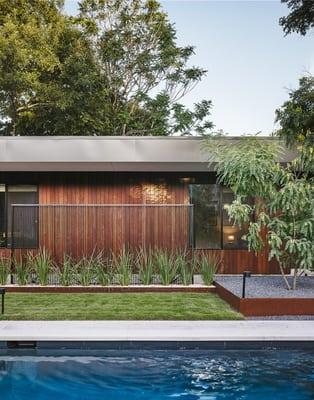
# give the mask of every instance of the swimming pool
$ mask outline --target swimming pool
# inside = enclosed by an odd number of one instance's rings
[[[124,400],[147,399],[155,400],[164,399],[205,400],[223,399],[304,400],[314,399],[314,351],[308,350],[264,350],[246,351],[242,350],[162,351],[102,351],[99,356],[94,356],[81,354],[68,356],[0,356],[0,400],[53,400],[73,399],[88,400]]]

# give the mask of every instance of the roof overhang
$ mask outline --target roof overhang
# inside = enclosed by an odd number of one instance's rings
[[[36,171],[40,172],[49,171],[144,171],[150,172],[167,171],[197,172],[208,171],[207,154],[201,150],[202,137],[196,137],[102,137],[84,136],[76,137],[70,136],[51,137],[0,137],[0,171]],[[288,163],[293,157],[293,153],[287,150],[279,161]],[[229,139],[231,145],[240,139],[233,137]],[[265,136],[262,140],[275,140]]]

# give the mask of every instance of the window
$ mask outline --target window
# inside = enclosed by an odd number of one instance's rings
[[[247,248],[247,242],[241,239],[246,232],[247,227],[234,226],[230,220],[225,206],[229,204],[234,200],[234,195],[232,191],[217,184],[192,184],[190,187],[190,194],[191,202],[194,206],[194,247],[200,249],[236,249]]]
[[[221,217],[220,186],[215,184],[194,184],[190,186],[191,199],[192,204],[194,204],[194,247],[199,248],[210,248],[217,249],[221,248]]]
[[[242,226],[241,228],[237,225],[233,225],[233,221],[229,219],[228,213],[226,207],[226,206],[231,204],[234,199],[234,194],[231,190],[226,188],[222,188],[222,214],[223,236],[223,249],[230,249],[234,248],[239,249],[247,249],[247,241],[242,239],[243,235],[247,232],[247,226]]]
[[[14,214],[12,204],[38,204],[37,187],[32,185],[0,185],[0,216],[1,247],[12,247],[12,245],[16,248],[32,248],[37,247],[37,207],[14,207]]]

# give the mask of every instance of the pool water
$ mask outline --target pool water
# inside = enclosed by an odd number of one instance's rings
[[[98,400],[172,399],[197,400],[232,399],[276,400],[285,399],[301,400],[314,399],[314,351],[230,351],[208,351],[199,352],[189,351],[113,351],[104,353],[100,356],[0,356],[0,400],[7,400],[61,400],[65,399]]]

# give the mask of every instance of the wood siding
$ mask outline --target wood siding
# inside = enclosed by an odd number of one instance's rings
[[[174,173],[161,175],[150,173],[145,174],[129,173],[61,173],[13,174],[5,175],[1,183],[12,182],[16,184],[29,183],[38,185],[39,204],[113,204],[165,204],[170,205],[181,204],[187,207],[144,208],[140,207],[121,208],[116,207],[81,209],[74,207],[70,213],[63,206],[52,208],[42,208],[39,217],[39,245],[47,247],[53,254],[56,259],[61,260],[65,251],[75,257],[89,253],[95,247],[116,250],[125,244],[135,247],[141,245],[173,248],[186,247],[188,243],[188,223],[189,219],[188,210],[189,198],[188,185],[181,182],[181,178],[190,175],[185,173]],[[260,274],[280,273],[276,262],[269,263],[266,252],[257,256],[245,250],[203,250],[208,255],[215,253],[222,257],[221,273],[237,274],[247,270]],[[215,177],[200,173],[197,177],[198,182],[213,183]],[[3,249],[0,253],[8,255],[11,251]],[[17,256],[27,250],[15,250]]]

